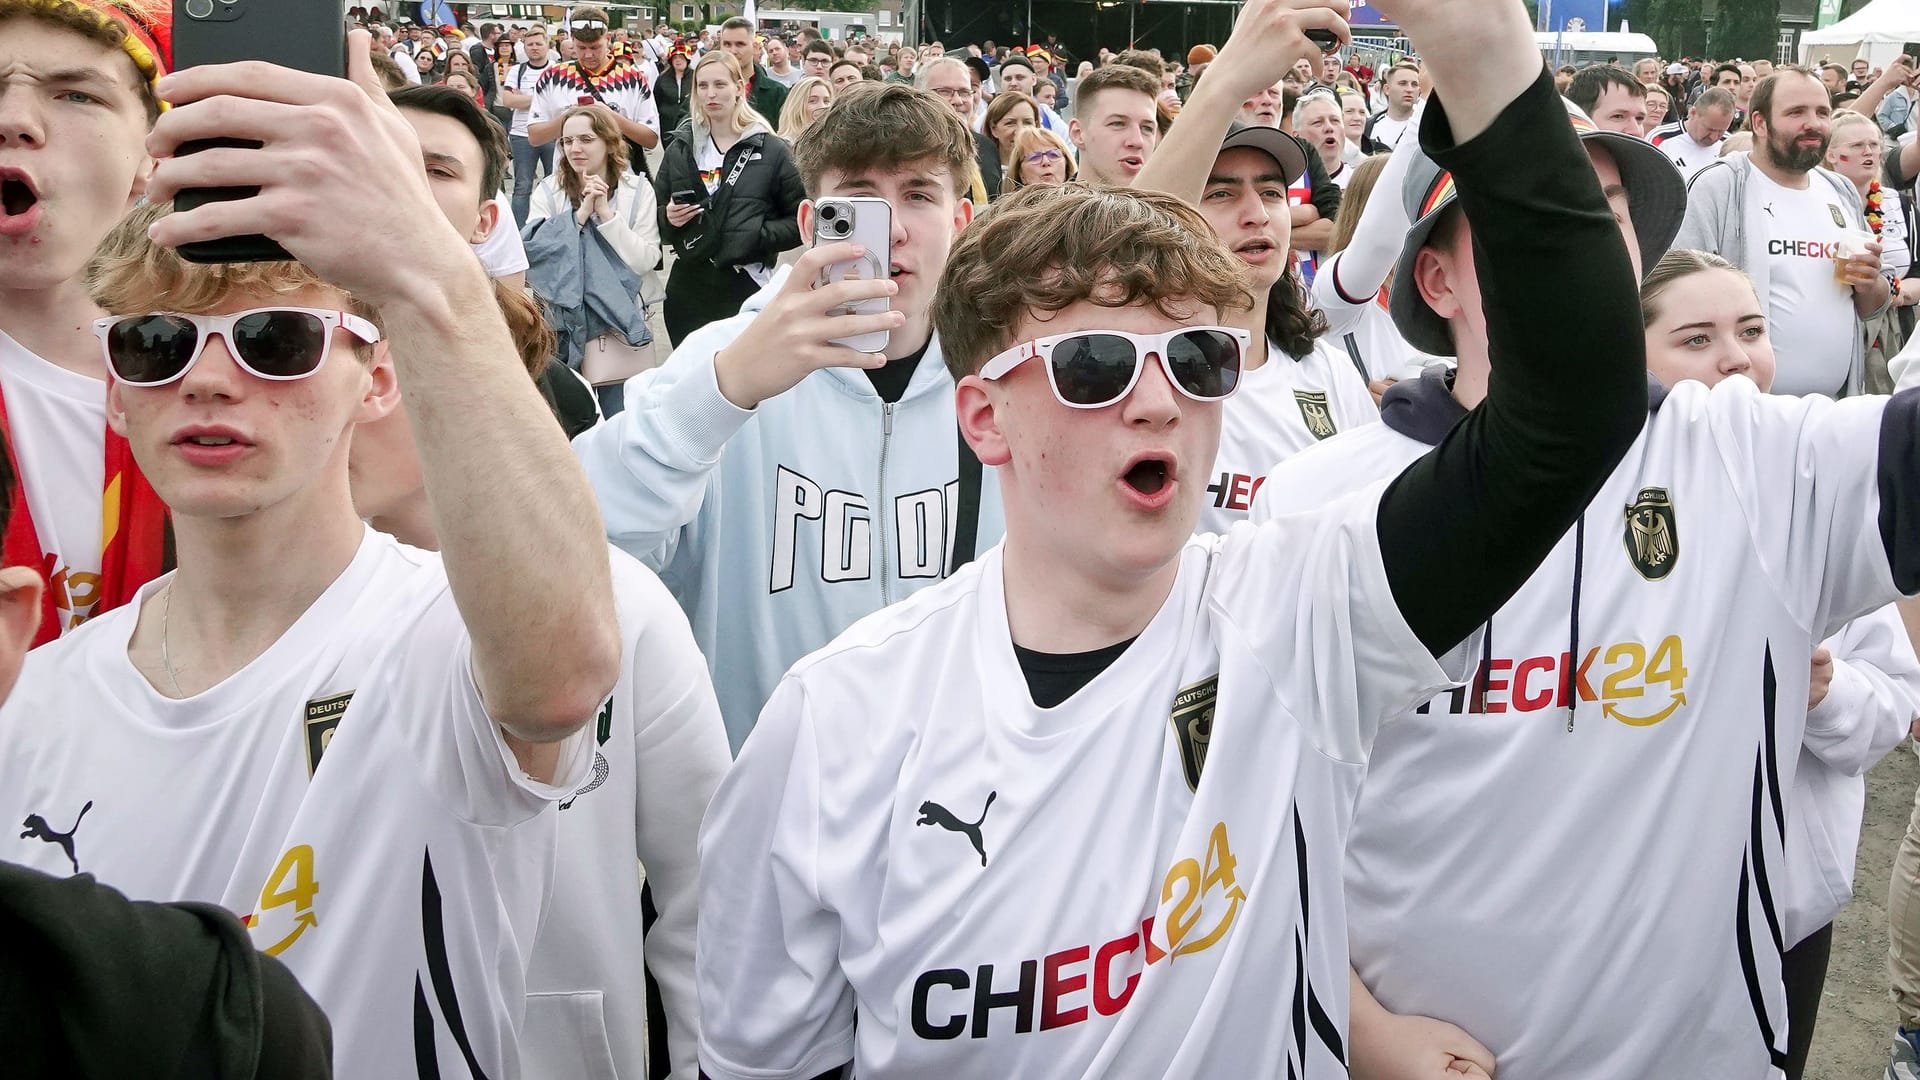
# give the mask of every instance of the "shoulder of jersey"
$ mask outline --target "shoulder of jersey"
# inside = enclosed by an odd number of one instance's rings
[[[1650,143],[1657,146],[1667,139],[1674,137],[1683,131],[1683,126],[1681,122],[1676,121],[1661,125],[1648,134],[1647,138]]]
[[[1254,504],[1258,512],[1264,498],[1266,513],[1255,512],[1255,521],[1323,505],[1397,474],[1409,463],[1432,448],[1382,423],[1370,423],[1340,432],[1287,458],[1271,470]]]
[[[922,589],[911,596],[861,618],[825,646],[794,663],[788,676],[832,680],[847,676],[859,681],[874,681],[876,670],[886,673],[880,677],[889,681],[907,675],[882,663],[876,666],[874,652],[886,653],[916,645],[925,638],[914,637],[911,644],[899,640],[911,632],[934,632],[957,629],[971,634],[971,622],[958,610],[974,597],[981,582],[982,561],[974,561],[941,583]]]

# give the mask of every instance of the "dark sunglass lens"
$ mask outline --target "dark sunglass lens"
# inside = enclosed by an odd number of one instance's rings
[[[1239,344],[1233,337],[1221,331],[1207,330],[1191,330],[1180,334],[1169,343],[1167,358],[1175,377],[1183,389],[1197,397],[1207,399],[1222,398],[1231,393],[1237,383],[1241,362]]]
[[[177,376],[192,358],[198,338],[197,328],[189,321],[166,315],[154,314],[120,320],[110,328],[107,337],[108,356],[115,376],[127,383],[159,383]]]
[[[326,352],[326,326],[318,317],[307,313],[286,311],[254,312],[239,319],[233,329],[234,342],[242,360],[260,374],[275,377],[290,377],[310,374],[320,366]]]
[[[1131,340],[1113,335],[1093,333],[1076,336],[1056,345],[1052,353],[1052,367],[1056,385],[1061,396],[1070,403],[1090,406],[1110,404],[1123,396],[1133,378],[1139,356]]]

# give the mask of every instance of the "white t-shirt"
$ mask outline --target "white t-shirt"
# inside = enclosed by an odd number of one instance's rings
[[[1323,336],[1304,357],[1291,357],[1269,339],[1267,361],[1258,368],[1243,372],[1237,392],[1224,403],[1219,449],[1208,479],[1197,531],[1220,533],[1245,518],[1272,465],[1334,434],[1379,420],[1379,411],[1351,357]]]
[[[1371,136],[1376,143],[1389,148],[1396,147],[1408,131],[1417,131],[1420,118],[1420,108],[1417,104],[1412,114],[1406,120],[1397,120],[1384,111],[1373,121]]]
[[[1789,395],[1836,394],[1844,389],[1853,359],[1853,337],[1860,332],[1850,289],[1835,279],[1835,248],[1843,234],[1857,229],[1831,187],[1810,175],[1805,189],[1782,188],[1757,167],[1748,170],[1750,200],[1758,200],[1771,232],[1768,242],[1769,271],[1768,328],[1778,363],[1773,393]]]
[[[660,124],[651,89],[652,80],[641,65],[615,60],[605,72],[591,80],[601,102],[618,114],[646,126],[657,134]],[[575,62],[552,62],[537,83],[528,120],[529,124],[539,124],[558,117],[576,105],[593,103],[593,96],[582,68]]]
[[[1882,420],[1912,401],[1771,397],[1738,376],[1711,389],[1686,381],[1672,389],[1582,517],[1487,627],[1487,652],[1472,682],[1380,730],[1347,849],[1346,894],[1354,968],[1387,1009],[1452,1021],[1494,1051],[1502,1080],[1773,1077],[1770,1049],[1785,1051],[1786,1005],[1773,927],[1786,893],[1783,818],[1806,728],[1809,655],[1848,619],[1896,598],[1878,520],[1882,477],[1910,485],[1911,463],[1879,460]],[[1429,448],[1383,422],[1327,441],[1276,468],[1255,507],[1254,520],[1309,510],[1399,471]]]
[[[1684,180],[1688,180],[1701,169],[1719,159],[1722,140],[1709,144],[1699,142],[1690,135],[1681,122],[1673,122],[1656,128],[1648,137],[1649,141],[1663,152],[1681,172]]]
[[[1403,621],[1380,564],[1376,487],[1323,513],[1189,541],[1167,602],[1123,655],[1065,702],[1046,710],[1033,705],[1008,630],[1000,546],[945,582],[867,617],[788,673],[711,804],[701,837],[701,1067],[717,1080],[809,1078],[850,1059],[856,1075],[967,1077],[1270,1077],[1340,1073],[1347,1013],[1346,936],[1338,875],[1349,815],[1378,721],[1450,681]]]
[[[417,1037],[444,1063],[462,1062],[462,1039],[488,1075],[514,1075],[531,943],[554,878],[555,802],[583,784],[592,747],[586,730],[566,741],[554,785],[527,779],[481,701],[470,671],[471,646],[438,557],[369,531],[350,565],[268,650],[216,687],[182,701],[163,697],[132,664],[126,650],[139,610],[171,577],[148,584],[135,601],[32,653],[0,717],[0,795],[7,820],[27,820],[30,834],[0,833],[4,858],[55,874],[87,872],[136,899],[214,901],[244,918],[256,944],[288,965],[332,1021],[335,1071],[342,1076],[413,1075]]]
[[[1344,252],[1327,257],[1309,290],[1308,304],[1327,318],[1331,330],[1321,340],[1335,342],[1350,356],[1357,352],[1370,380],[1415,378],[1422,368],[1445,360],[1416,349],[1401,335],[1386,306],[1386,290],[1362,297],[1350,297],[1341,284],[1339,273]]]
[[[531,95],[538,85],[540,79],[553,63],[551,56],[548,61],[539,66],[523,61],[510,68],[502,84],[502,88]],[[509,134],[515,137],[527,137],[529,120],[532,111],[531,107],[524,109],[513,109]]]
[[[102,507],[105,478],[106,383],[54,365],[0,332],[0,387],[21,475],[19,479],[43,552],[54,557],[50,585],[63,634],[89,619],[100,599],[103,539]]]

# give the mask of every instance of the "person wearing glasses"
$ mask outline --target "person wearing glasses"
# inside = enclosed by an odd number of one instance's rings
[[[1004,175],[1001,197],[1028,186],[1065,183],[1077,178],[1079,171],[1071,152],[1058,135],[1040,128],[1025,128],[1014,138],[1012,163]]]
[[[1247,271],[1188,203],[1171,194],[1075,184],[1028,188],[960,233],[933,310],[965,440],[1000,477],[1007,537],[961,573],[860,622],[787,673],[714,799],[703,829],[697,974],[702,1004],[701,1069],[716,1079],[813,1076],[851,1061],[856,1075],[1313,1077],[1344,1074],[1349,988],[1341,877],[1344,838],[1379,725],[1463,676],[1475,632],[1564,533],[1645,420],[1646,384],[1634,275],[1607,204],[1541,68],[1524,7],[1512,0],[1396,0],[1380,5],[1429,53],[1439,94],[1423,130],[1471,212],[1526,225],[1483,241],[1494,347],[1511,362],[1480,412],[1390,483],[1371,485],[1319,513],[1193,536],[1229,396],[1238,387],[1251,334],[1225,321],[1254,302]],[[1333,8],[1317,0],[1252,0],[1152,164],[1183,190],[1202,187],[1236,106],[1319,49],[1306,30],[1349,31]],[[1542,313],[1524,297],[1580,253],[1583,304]],[[1526,168],[1488,149],[1528,139]]]
[[[509,1076],[517,1070],[528,952],[554,883],[555,804],[587,783],[595,749],[588,727],[619,676],[621,647],[608,554],[589,486],[516,352],[489,279],[434,200],[415,130],[383,93],[360,30],[347,48],[352,82],[255,63],[207,66],[176,72],[156,87],[174,106],[154,124],[149,202],[115,226],[89,269],[98,344],[111,374],[106,413],[171,513],[177,567],[81,633],[32,654],[0,716],[0,798],[26,831],[5,833],[0,857],[54,874],[87,873],[135,898],[214,902],[241,916],[255,945],[284,963],[329,1016],[339,1076],[410,1075],[423,1060],[468,1061],[473,1072]],[[351,501],[348,452],[354,428],[395,408],[403,378],[440,552],[426,554],[371,531]],[[179,244],[253,232],[272,236],[299,261],[201,265],[181,258]],[[227,126],[285,129],[270,145],[215,162],[172,151]],[[244,176],[258,195],[175,214],[169,201],[183,186],[229,186]],[[361,229],[359,208],[377,204],[415,227],[390,236]],[[288,108],[308,122],[279,125]]]
[[[979,84],[976,75],[960,57],[938,56],[920,65],[916,78],[915,86],[940,98],[970,127],[973,123],[978,102]],[[984,131],[975,130],[973,134],[975,144],[976,174],[970,188],[970,197],[976,208],[985,206],[990,197],[997,197],[1001,189],[1003,169],[997,142]]]

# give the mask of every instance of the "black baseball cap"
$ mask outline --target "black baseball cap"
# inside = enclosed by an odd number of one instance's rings
[[[1308,168],[1307,149],[1297,138],[1278,129],[1232,121],[1220,146],[1221,153],[1238,148],[1251,148],[1267,154],[1278,163],[1289,183],[1305,174]]]

